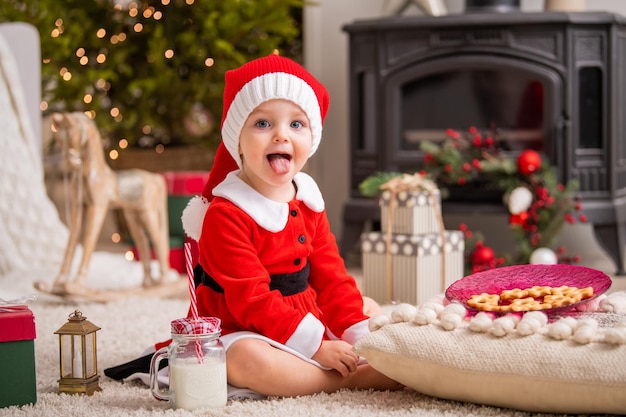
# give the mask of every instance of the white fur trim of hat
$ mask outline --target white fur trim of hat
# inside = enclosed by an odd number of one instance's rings
[[[229,108],[222,127],[222,139],[229,153],[241,168],[241,160],[238,149],[240,133],[245,122],[252,111],[262,103],[274,99],[282,99],[290,101],[299,106],[308,116],[311,128],[313,143],[310,155],[315,153],[321,141],[322,129],[322,118],[319,104],[313,88],[302,79],[294,75],[283,72],[275,72],[262,75],[251,80],[238,92]]]

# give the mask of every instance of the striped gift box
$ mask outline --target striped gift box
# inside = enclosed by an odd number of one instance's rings
[[[436,201],[436,206],[432,205],[428,191],[401,191],[395,194],[394,208],[392,214],[392,233],[412,235],[417,235],[427,233],[439,233],[440,227],[438,218],[441,212],[441,198],[439,190],[434,191],[434,197]],[[389,210],[392,196],[392,192],[388,191],[383,192],[379,200],[379,204],[381,209],[381,229],[384,234],[388,229]]]
[[[363,294],[372,298],[380,303],[399,302],[405,302],[415,305],[420,304],[432,297],[442,293],[451,284],[464,276],[464,234],[460,231],[444,231],[445,244],[442,244],[440,233],[434,233],[418,235],[392,234],[390,249],[391,255],[392,296],[388,297],[387,268],[387,247],[385,233],[372,232],[361,234],[361,244],[363,263],[363,279],[362,286]],[[445,274],[442,274],[442,248],[445,248]]]

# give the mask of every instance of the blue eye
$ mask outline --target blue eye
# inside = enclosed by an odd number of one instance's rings
[[[297,129],[298,129],[303,127],[303,123],[299,121],[294,121],[291,123],[291,127]]]
[[[256,122],[256,126],[260,128],[265,128],[269,127],[269,122],[266,120],[260,120]]]

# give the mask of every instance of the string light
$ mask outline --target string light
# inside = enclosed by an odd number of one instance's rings
[[[62,67],[59,72],[61,76],[64,81],[70,81],[72,77],[71,73],[70,72],[66,67]]]
[[[60,18],[58,18],[55,22],[55,27],[52,31],[51,33],[51,37],[55,38],[59,36],[63,33],[63,20]]]
[[[117,160],[119,157],[119,152],[116,150],[114,149],[109,151],[109,158],[112,160]]]
[[[110,89],[110,84],[105,80],[101,78],[97,80],[95,84],[97,88],[103,91],[108,91],[109,87]]]

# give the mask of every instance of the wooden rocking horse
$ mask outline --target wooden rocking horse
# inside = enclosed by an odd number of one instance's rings
[[[86,287],[86,279],[90,260],[94,252],[108,209],[121,208],[131,236],[138,251],[144,270],[143,287],[152,287],[162,283],[170,269],[169,260],[169,239],[167,211],[167,187],[163,176],[140,169],[113,171],[106,162],[100,134],[94,121],[81,112],[52,114],[52,120],[56,130],[56,137],[63,152],[65,168],[70,174],[70,214],[69,227],[70,233],[60,270],[51,287],[47,283],[39,282],[34,286],[41,291],[63,296],[82,296],[96,299],[104,292]],[[74,280],[70,279],[71,265],[82,232],[83,254]],[[151,257],[150,241],[158,259],[160,277],[152,278],[150,267]]]

